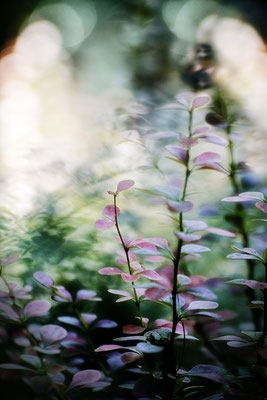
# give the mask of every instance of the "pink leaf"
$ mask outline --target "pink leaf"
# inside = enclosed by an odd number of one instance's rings
[[[94,298],[96,298],[97,293],[95,291],[82,289],[77,292],[76,297],[77,300],[94,300]]]
[[[230,202],[242,202],[253,201],[253,199],[249,198],[242,197],[240,196],[233,196],[231,197],[227,197],[222,199],[221,201]]]
[[[150,300],[154,300],[154,301],[162,299],[168,295],[171,291],[171,290],[167,288],[157,287],[151,287],[153,288],[148,288],[145,292],[146,297]]]
[[[112,220],[113,222],[115,218],[115,209],[114,205],[108,205],[103,209],[102,213],[104,216]],[[116,208],[116,214],[118,215],[120,214],[120,210],[117,206]]]
[[[122,190],[126,190],[133,186],[136,183],[132,180],[123,180],[118,183],[116,191],[119,192],[124,191]]]
[[[118,264],[122,265],[126,265],[127,263],[127,261],[126,260],[121,258],[117,258],[116,260],[118,263]]]
[[[140,275],[148,279],[153,280],[160,280],[162,279],[160,275],[155,271],[149,270],[144,270],[146,271],[142,271],[137,274]]]
[[[196,97],[193,101],[192,105],[192,109],[193,109],[206,105],[209,101],[210,100],[208,96],[198,96],[200,97]]]
[[[195,134],[204,133],[208,131],[209,129],[210,131],[210,127],[208,126],[203,126],[205,127],[200,127],[195,129],[192,134],[195,135]]]
[[[165,258],[161,256],[149,256],[145,258],[145,261],[154,262],[161,262],[165,261]]]
[[[188,160],[188,151],[183,148],[175,146],[165,146],[166,150],[179,160],[182,164],[186,165],[186,164]]]
[[[110,351],[120,349],[125,349],[125,347],[119,345],[115,345],[112,344],[108,345],[102,345],[95,349],[95,352]]]
[[[103,268],[98,271],[99,274],[104,275],[121,275],[122,273],[122,271],[120,269],[112,267],[105,267],[107,268]]]
[[[257,201],[255,205],[256,205],[257,208],[266,213],[267,213],[267,203],[261,201]]]
[[[132,282],[136,281],[139,277],[138,275],[132,275],[123,273],[122,272],[121,277],[125,282]]]
[[[192,242],[200,240],[201,237],[199,235],[195,234],[187,234],[183,232],[180,232],[176,231],[175,234],[179,239],[185,242]]]
[[[223,173],[227,175],[229,175],[229,172],[223,167],[219,164],[217,163],[209,163],[208,165],[208,163],[204,165],[199,168],[200,169],[208,169],[215,170],[219,172]]]
[[[229,237],[233,237],[237,236],[233,233],[229,231],[222,229],[210,227],[206,229],[206,232],[212,233],[220,236]]]
[[[211,143],[226,147],[227,145],[228,147],[228,143],[225,139],[218,136],[204,135],[203,136],[199,136],[198,138]]]
[[[121,355],[121,361],[125,364],[131,363],[138,360],[143,357],[143,354],[139,354],[132,352],[125,352],[125,353]]]
[[[188,148],[196,144],[197,144],[198,140],[198,138],[190,138],[190,139],[185,137],[181,137],[180,139],[179,137],[179,144],[184,147],[187,148]]]
[[[181,249],[182,253],[187,254],[194,254],[202,252],[207,252],[211,250],[207,247],[195,244],[187,244],[181,247],[183,248]]]
[[[173,201],[171,200],[167,203],[169,207],[172,211],[182,212],[183,213],[191,211],[193,208],[193,203],[190,201]]]
[[[114,221],[113,221],[106,219],[98,219],[95,223],[95,229],[100,230],[105,230],[109,229],[114,226]]]
[[[68,389],[72,389],[74,387],[81,386],[85,386],[91,383],[93,383],[97,381],[101,378],[102,374],[97,370],[89,369],[87,370],[79,371],[74,375],[70,385]]]
[[[127,325],[123,327],[123,333],[126,334],[131,334],[136,335],[134,334],[139,334],[145,331],[145,328],[141,327],[142,326],[132,325]]]
[[[197,157],[195,161],[195,165],[203,165],[217,163],[222,161],[221,157],[218,153],[210,152],[204,152]]]

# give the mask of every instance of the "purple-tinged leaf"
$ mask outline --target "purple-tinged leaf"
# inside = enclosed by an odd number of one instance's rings
[[[115,222],[107,219],[98,219],[95,223],[95,229],[100,230],[107,230],[114,226]]]
[[[67,336],[67,331],[63,328],[59,326],[50,324],[49,325],[45,325],[41,327],[40,331],[40,335],[43,341],[44,342],[48,345],[50,345],[63,339]]]
[[[143,354],[139,354],[132,352],[126,352],[121,355],[121,360],[124,364],[128,364],[138,360],[143,357]]]
[[[218,163],[222,161],[221,157],[218,153],[212,152],[204,152],[197,157],[194,164],[198,166],[209,164]]]
[[[204,133],[210,130],[210,127],[208,126],[205,126],[197,128],[192,132],[192,135],[195,135],[200,133]]]
[[[236,348],[243,347],[251,346],[252,344],[253,343],[242,341],[231,341],[227,342],[227,344],[228,346]]]
[[[121,349],[128,349],[124,347],[123,346],[111,344],[106,344],[108,345],[102,345],[96,348],[95,351],[96,352],[111,351]]]
[[[123,327],[123,333],[126,334],[130,334],[132,335],[139,334],[145,331],[145,328],[141,327],[142,326],[132,325],[127,325]]]
[[[207,252],[211,250],[207,247],[199,245],[193,244],[187,244],[181,247],[183,248],[181,250],[182,254],[194,254],[203,252]]]
[[[54,282],[52,278],[48,275],[40,271],[36,271],[38,272],[35,272],[33,276],[34,276],[35,280],[37,281],[44,286],[49,288],[54,285]]]
[[[258,258],[254,256],[249,254],[232,253],[226,256],[228,257],[226,258],[236,260],[253,259],[257,259]]]
[[[81,327],[81,323],[80,322],[77,318],[69,316],[62,316],[58,317],[58,319],[59,321],[73,326],[80,327]]]
[[[18,261],[19,257],[18,254],[14,254],[13,252],[13,254],[9,254],[5,259],[3,263],[4,267],[5,266],[12,264],[17,261]]]
[[[114,205],[108,205],[102,210],[102,214],[109,219],[113,221],[115,220],[115,209]],[[120,210],[117,206],[116,208],[116,214],[118,215],[120,214]]]
[[[33,372],[37,372],[36,371],[27,367],[21,365],[10,363],[3,363],[5,364],[0,364],[0,368],[7,370],[21,370]]]
[[[235,250],[237,250],[243,253],[249,254],[252,255],[259,257],[260,257],[260,256],[255,249],[251,248],[240,248],[234,245],[231,247]]]
[[[116,191],[119,192],[124,191],[122,190],[126,190],[133,186],[136,183],[132,180],[123,180],[118,183]]]
[[[196,315],[207,317],[213,318],[219,321],[224,321],[223,315],[222,317],[221,315],[217,313],[204,311],[200,311],[200,312],[193,313]]]
[[[182,232],[177,231],[173,233],[178,237],[178,238],[184,242],[192,242],[200,240],[201,237],[199,235],[195,234],[189,234]]]
[[[106,328],[104,329],[110,328],[114,328],[118,326],[118,325],[115,321],[107,319],[102,319],[98,321],[94,326],[96,328]]]
[[[228,237],[235,237],[236,235],[232,232],[222,229],[218,228],[217,228],[209,227],[204,231],[221,236]]]
[[[34,351],[35,349],[38,353],[50,355],[60,354],[61,351],[59,347],[59,346],[54,345],[56,346],[51,346],[47,348],[39,347],[41,346],[34,346]]]
[[[27,304],[24,310],[25,317],[29,317],[27,318],[44,315],[50,310],[51,305],[48,301],[42,300],[36,300]]]
[[[264,197],[263,193],[259,192],[243,192],[238,195],[241,197],[248,198],[252,200],[264,201],[265,197]]]
[[[252,289],[260,289],[262,290],[267,289],[267,283],[265,283],[253,280],[241,279],[236,279],[228,281],[225,283],[236,285],[247,286],[251,288]]]
[[[145,336],[140,336],[137,335],[133,336],[125,336],[113,339],[115,341],[146,341],[146,340]]]
[[[95,291],[82,289],[83,290],[79,290],[76,295],[76,300],[85,300],[89,301],[93,300],[94,301],[99,298],[96,298],[97,293]]]
[[[198,139],[218,145],[226,147],[228,144],[227,140],[218,136],[212,135],[200,135],[202,136],[198,136]]]
[[[20,357],[23,361],[33,366],[38,369],[40,369],[42,366],[40,358],[37,356],[28,354],[24,354],[20,356]]]
[[[257,201],[255,204],[256,207],[260,210],[266,213],[267,213],[267,203],[261,201]]]
[[[150,270],[145,270],[138,273],[138,275],[140,275],[148,279],[157,281],[162,279],[162,278],[156,271]]]
[[[195,287],[197,288],[192,288],[188,289],[188,293],[189,293],[197,297],[203,298],[209,300],[216,300],[217,298],[217,297],[210,289],[203,287]]]
[[[187,212],[191,211],[193,208],[193,203],[190,201],[173,201],[171,200],[167,203],[171,211],[175,211],[184,213]]]
[[[210,98],[207,96],[201,96],[194,98],[192,105],[192,109],[193,109],[206,105],[208,102],[209,104]]]
[[[96,320],[97,316],[96,314],[86,313],[81,313],[81,316],[84,321],[84,323],[85,321],[87,325],[89,325]]]
[[[224,379],[225,372],[226,371],[218,367],[206,364],[199,364],[186,373],[186,375],[191,376],[198,376],[206,378],[216,382],[223,383],[227,382],[226,381],[225,377]]]
[[[98,271],[99,274],[104,275],[121,275],[122,273],[123,272],[119,269],[114,267],[105,267],[107,268],[103,268]]]
[[[222,199],[221,201],[228,202],[249,202],[247,201],[251,202],[252,200],[251,198],[247,198],[239,196],[230,196],[232,197],[227,197]]]
[[[124,296],[116,300],[116,302],[122,302],[127,301],[133,299],[133,296],[129,293],[125,291],[118,290],[112,289],[110,289],[107,291],[113,294],[121,295]]]
[[[2,316],[8,319],[15,321],[19,321],[20,318],[17,312],[10,306],[6,304],[2,303],[0,303],[0,314],[2,314]]]
[[[172,199],[176,199],[179,195],[179,190],[176,186],[168,185],[156,185],[154,188],[154,193],[158,195],[158,194],[164,197]]]
[[[137,350],[144,354],[149,353],[147,354],[156,353],[163,351],[164,348],[162,346],[158,346],[144,342],[141,342],[136,345]]]
[[[187,229],[188,231],[192,232],[205,230],[209,227],[208,226],[205,222],[196,220],[185,220],[184,219],[183,224]]]
[[[85,386],[89,384],[93,383],[97,381],[101,378],[102,375],[100,371],[91,369],[89,369],[87,370],[79,371],[74,375],[70,385],[68,388],[68,390],[78,386]]]
[[[60,286],[55,286],[56,289],[58,293],[57,292],[58,296],[59,296],[65,299],[66,301],[71,302],[73,301],[71,300],[73,300],[71,295],[69,291],[64,288],[66,287]]]
[[[124,273],[123,274],[122,272],[121,277],[125,282],[133,282],[137,280],[138,278],[139,280],[139,275],[132,275]]]
[[[182,106],[176,103],[169,103],[171,104],[167,104],[159,108],[161,110],[184,110],[186,109]]]
[[[225,335],[223,336],[222,336],[211,339],[209,340],[216,341],[239,341],[244,340],[238,336],[230,335]]]
[[[218,303],[210,301],[194,301],[192,302],[191,302],[186,310],[187,311],[206,309],[214,309],[218,307]]]
[[[186,165],[186,164],[188,160],[188,151],[183,148],[175,146],[165,146],[166,150],[170,153],[178,160],[183,164]]]
[[[192,280],[187,276],[182,274],[178,274],[177,276],[178,284],[181,285],[187,285],[192,283]]]
[[[181,93],[180,93],[176,96],[176,100],[180,103],[186,106],[188,106],[190,102],[191,102],[194,97],[194,93],[189,91]]]
[[[168,250],[168,243],[166,239],[158,237],[154,237],[150,238],[146,238],[145,241],[154,245],[159,248],[166,250]]]

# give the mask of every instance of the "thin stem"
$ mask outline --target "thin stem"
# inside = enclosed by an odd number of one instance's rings
[[[114,195],[114,208],[115,222],[115,226],[121,242],[125,253],[128,269],[130,275],[132,275],[132,271],[131,266],[129,255],[129,250],[124,241],[119,227],[117,215],[116,203],[116,199],[117,195],[115,193]],[[134,300],[135,303],[137,308],[142,327],[145,328],[145,325],[142,316],[140,304],[134,284],[134,282],[131,282],[133,288]]]
[[[234,146],[233,142],[230,137],[231,131],[231,125],[229,124],[225,129],[226,134],[228,138],[228,143],[230,162],[230,174],[229,176],[233,190],[234,194],[238,195],[242,192],[242,188],[239,184],[236,173],[236,165],[234,157]],[[242,204],[238,203],[236,206],[236,209],[238,217],[238,226],[239,232],[241,236],[242,242],[243,247],[250,247],[249,239],[249,235],[246,226],[245,222],[246,218],[246,212]],[[246,259],[247,269],[247,279],[251,280],[255,279],[255,262],[251,259]],[[259,313],[257,309],[251,309],[252,317],[253,322],[256,330],[260,330],[260,317]],[[251,302],[254,297],[253,290],[248,287],[246,291],[249,302]]]
[[[177,373],[181,367],[181,366],[183,362],[185,350],[186,341],[185,336],[186,336],[185,331],[184,323],[181,319],[181,322],[183,330],[183,340],[182,351],[180,361],[177,369]]]
[[[262,335],[259,343],[261,348],[264,348],[265,341],[266,337],[267,329],[267,289],[264,289],[264,319]],[[265,263],[265,283],[267,283],[267,263]]]
[[[176,370],[174,354],[174,344],[176,328],[179,321],[179,317],[177,311],[177,294],[178,274],[181,257],[181,252],[183,241],[179,238],[177,246],[176,255],[173,261],[174,271],[173,279],[172,298],[172,322],[173,322],[170,340],[169,345],[169,356],[173,361],[171,366],[171,370],[174,375],[176,374]],[[183,188],[181,196],[179,201],[184,201],[186,194],[187,187],[189,178],[191,172],[189,168],[190,164],[190,152],[188,147],[187,152],[187,156],[185,176]],[[189,136],[189,140],[192,135],[192,130],[193,110],[189,110],[189,115],[188,130]],[[184,213],[180,212],[179,217],[179,229],[181,232],[184,230],[183,223],[183,214]]]

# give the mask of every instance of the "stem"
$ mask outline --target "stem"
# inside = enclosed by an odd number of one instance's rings
[[[264,348],[265,341],[266,337],[267,329],[267,289],[264,289],[264,319],[262,335],[259,343],[261,348]],[[267,283],[267,263],[265,263],[265,283]]]
[[[177,294],[178,274],[181,257],[181,251],[183,242],[180,238],[178,241],[176,255],[173,261],[174,271],[173,281],[172,296],[172,318],[173,322],[170,340],[168,348],[168,356],[170,363],[170,372],[175,376],[180,367],[176,370],[176,363],[174,355],[174,344],[176,328],[178,323],[180,319],[177,312]],[[189,178],[191,172],[189,168],[190,162],[190,152],[188,147],[187,154],[186,169],[184,183],[180,201],[184,201],[186,194],[187,187]],[[188,124],[189,140],[192,135],[192,128],[193,110],[189,110],[189,120]],[[184,213],[180,212],[179,217],[179,229],[182,233],[184,229],[183,224],[183,214]],[[182,351],[184,352],[184,347]]]
[[[229,124],[225,129],[226,134],[228,138],[228,142],[230,162],[230,175],[229,175],[234,194],[238,195],[242,192],[242,188],[239,184],[237,179],[236,170],[236,165],[234,157],[234,153],[233,149],[234,145],[230,137],[231,131],[231,125]],[[238,217],[238,221],[237,225],[239,232],[241,236],[242,242],[243,247],[250,247],[249,239],[249,235],[245,223],[246,218],[246,214],[245,207],[240,203],[236,205],[236,209]],[[255,262],[251,259],[246,259],[247,269],[247,279],[251,280],[255,279],[254,273],[255,269]],[[256,330],[260,330],[260,317],[259,313],[257,309],[251,309],[252,317],[253,322]],[[248,287],[246,291],[248,299],[250,303],[254,297],[253,290]]]
[[[129,255],[129,250],[124,241],[121,233],[120,230],[118,222],[116,207],[116,199],[117,195],[115,193],[114,196],[114,206],[115,222],[115,226],[120,239],[124,250],[127,262],[128,270],[130,275],[132,275],[131,265]],[[145,328],[145,325],[142,316],[140,304],[134,284],[134,282],[131,282],[133,290],[134,297],[134,301],[136,305],[141,323],[142,327]]]

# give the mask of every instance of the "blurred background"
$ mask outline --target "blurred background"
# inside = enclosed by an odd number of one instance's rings
[[[211,95],[215,86],[225,90],[241,117],[233,136],[237,144],[236,156],[238,161],[245,160],[249,166],[244,178],[248,190],[264,181],[266,150],[267,75],[266,26],[267,6],[265,1],[255,0],[63,0],[53,1],[8,1],[1,13],[0,60],[0,195],[1,256],[17,251],[21,256],[19,261],[9,268],[9,273],[18,279],[30,279],[36,269],[49,271],[57,280],[82,282],[85,272],[90,271],[87,287],[103,287],[107,284],[103,277],[99,283],[96,271],[104,266],[113,266],[117,245],[111,233],[94,231],[94,221],[101,216],[102,207],[110,201],[105,191],[115,188],[118,180],[127,178],[136,180],[136,187],[146,189],[166,182],[162,172],[170,174],[173,182],[179,180],[180,169],[166,160],[162,148],[173,141],[146,139],[149,134],[184,130],[187,123],[186,114],[158,109],[164,104],[173,102],[177,93],[190,90]],[[132,236],[165,236],[171,243],[175,240],[164,205],[138,190],[131,190],[120,198],[122,229]],[[194,217],[208,217],[213,225],[220,222],[220,212],[216,208],[221,199],[230,193],[229,183],[225,175],[212,171],[195,174],[190,185],[190,192],[197,205]],[[238,263],[230,264],[224,258],[230,246],[230,240],[222,240],[219,250],[222,260],[211,269],[212,256],[204,263],[192,267],[192,273],[223,276],[240,271]],[[225,167],[228,162],[227,150],[211,144],[192,150],[197,154],[204,150],[221,152]],[[204,123],[205,111],[196,112],[195,125]]]

